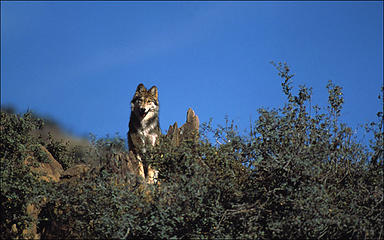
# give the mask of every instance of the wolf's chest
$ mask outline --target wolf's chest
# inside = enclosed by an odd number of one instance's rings
[[[140,136],[140,139],[142,143],[144,146],[148,144],[151,144],[149,145],[154,146],[158,137],[158,135],[157,133],[153,131],[153,127],[152,129],[143,129],[138,131],[138,135]]]

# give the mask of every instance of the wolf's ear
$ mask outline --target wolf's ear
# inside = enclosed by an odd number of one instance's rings
[[[145,86],[141,83],[137,86],[136,92],[139,93],[137,92],[142,92],[146,91],[146,90]]]
[[[156,98],[158,98],[158,90],[156,86],[152,86],[149,90],[150,93]]]

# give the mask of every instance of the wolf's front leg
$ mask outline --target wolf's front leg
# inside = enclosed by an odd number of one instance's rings
[[[148,166],[148,175],[147,182],[148,184],[152,184],[157,183],[158,179],[158,171],[152,168],[150,167],[152,166]]]
[[[138,172],[140,176],[144,179],[146,179],[144,168],[144,164],[143,164],[140,156],[138,154],[136,157],[138,161]]]

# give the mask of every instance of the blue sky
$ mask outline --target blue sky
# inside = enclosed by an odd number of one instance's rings
[[[55,119],[66,129],[77,135],[86,135],[91,132],[99,137],[117,134],[126,137],[130,112],[130,101],[138,84],[142,82],[148,87],[155,85],[159,88],[160,110],[160,122],[163,134],[176,120],[180,126],[185,120],[188,107],[193,108],[203,123],[213,118],[213,124],[224,124],[226,115],[243,129],[247,129],[250,119],[257,120],[257,108],[275,108],[283,106],[284,98],[277,73],[269,61],[286,61],[295,73],[294,86],[305,85],[313,88],[313,103],[325,107],[327,102],[326,83],[330,80],[343,87],[345,102],[342,119],[353,127],[376,119],[376,112],[381,110],[382,106],[377,98],[383,81],[383,2],[378,2],[208,2],[1,2],[1,105],[13,105],[19,113],[30,109],[38,113]]]

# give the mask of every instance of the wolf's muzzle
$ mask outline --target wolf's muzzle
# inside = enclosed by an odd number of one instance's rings
[[[141,117],[144,118],[149,111],[148,111],[144,108],[140,108],[139,111]]]

